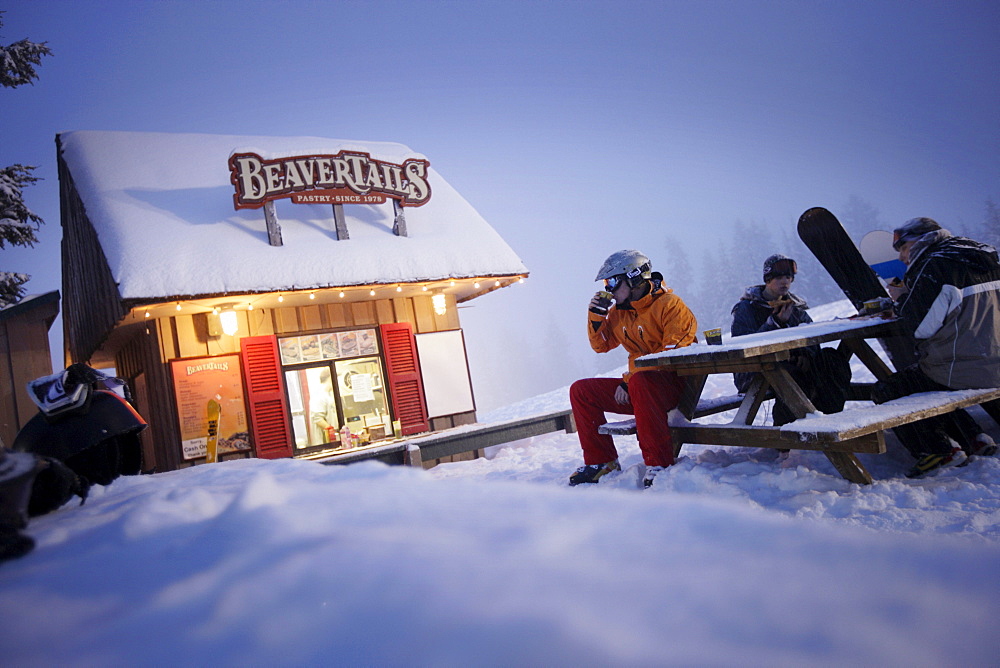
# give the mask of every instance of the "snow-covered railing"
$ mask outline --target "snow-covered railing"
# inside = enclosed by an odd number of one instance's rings
[[[395,441],[382,446],[335,455],[316,460],[324,464],[344,464],[367,459],[397,460],[393,463],[406,463],[419,466],[422,462],[480,450],[489,447],[557,431],[575,432],[576,428],[572,413],[568,408],[557,411],[500,422],[470,424]]]

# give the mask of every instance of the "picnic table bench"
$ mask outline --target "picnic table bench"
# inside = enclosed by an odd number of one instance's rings
[[[885,453],[884,430],[914,421],[982,403],[994,419],[1000,419],[1000,388],[930,392],[913,395],[881,404],[852,407],[835,415],[821,415],[781,363],[790,359],[792,350],[835,341],[846,354],[857,356],[879,381],[893,372],[865,340],[899,335],[896,320],[873,317],[811,323],[791,328],[736,337],[718,347],[698,344],[637,358],[636,366],[668,367],[687,380],[678,413],[670,421],[676,456],[683,444],[689,443],[822,451],[845,479],[860,484],[870,484],[873,478],[856,457],[856,453]],[[746,393],[709,400],[700,398],[708,374],[748,371],[757,373]],[[781,398],[799,419],[779,427],[753,424],[762,402],[774,396]],[[608,434],[635,434],[635,419],[603,425],[598,431]],[[696,418],[737,408],[734,418],[727,424],[696,423]],[[870,384],[852,383],[850,400],[870,399]]]

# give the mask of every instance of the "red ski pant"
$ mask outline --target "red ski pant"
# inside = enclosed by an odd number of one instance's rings
[[[622,380],[614,378],[593,378],[577,380],[570,388],[570,399],[586,465],[602,464],[615,460],[618,456],[612,436],[598,433],[598,428],[607,422],[605,412],[635,415],[637,436],[646,466],[669,466],[674,464],[673,445],[668,422],[668,412],[678,406],[684,382],[672,371],[651,369],[632,374],[628,383],[629,404],[619,404],[615,399],[615,392]]]

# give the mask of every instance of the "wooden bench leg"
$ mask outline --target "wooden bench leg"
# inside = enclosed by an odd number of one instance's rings
[[[873,374],[879,380],[886,380],[892,373],[891,368],[879,357],[865,340],[861,339],[844,339],[838,347],[841,351],[846,350],[859,358],[862,362]]]
[[[799,419],[810,413],[816,412],[815,408],[807,397],[784,368],[779,367],[765,371],[764,375],[774,388],[775,392],[786,404]],[[824,453],[841,475],[850,482],[867,485],[872,483],[872,477],[853,453],[848,451],[825,451]]]
[[[683,416],[689,420],[693,419],[696,408],[702,392],[707,380],[707,374],[696,375],[683,377],[684,385],[678,406],[678,408]]]
[[[577,427],[574,414],[570,411],[567,415],[564,416],[560,422],[560,426],[564,429],[566,433],[577,433]]]
[[[989,416],[1000,426],[1000,398],[980,404],[982,407]]]
[[[787,370],[779,365],[772,368],[764,368],[763,374],[773,389],[775,393],[788,407],[796,418],[800,419],[808,414],[817,412],[817,410]]]
[[[732,422],[733,424],[752,425],[761,405],[765,399],[768,390],[770,386],[766,378],[762,375],[758,374],[753,379],[744,396],[744,398]]]
[[[857,458],[855,454],[847,452],[825,452],[827,457],[842,476],[842,477],[851,482],[861,485],[867,485],[873,482],[871,475]]]

